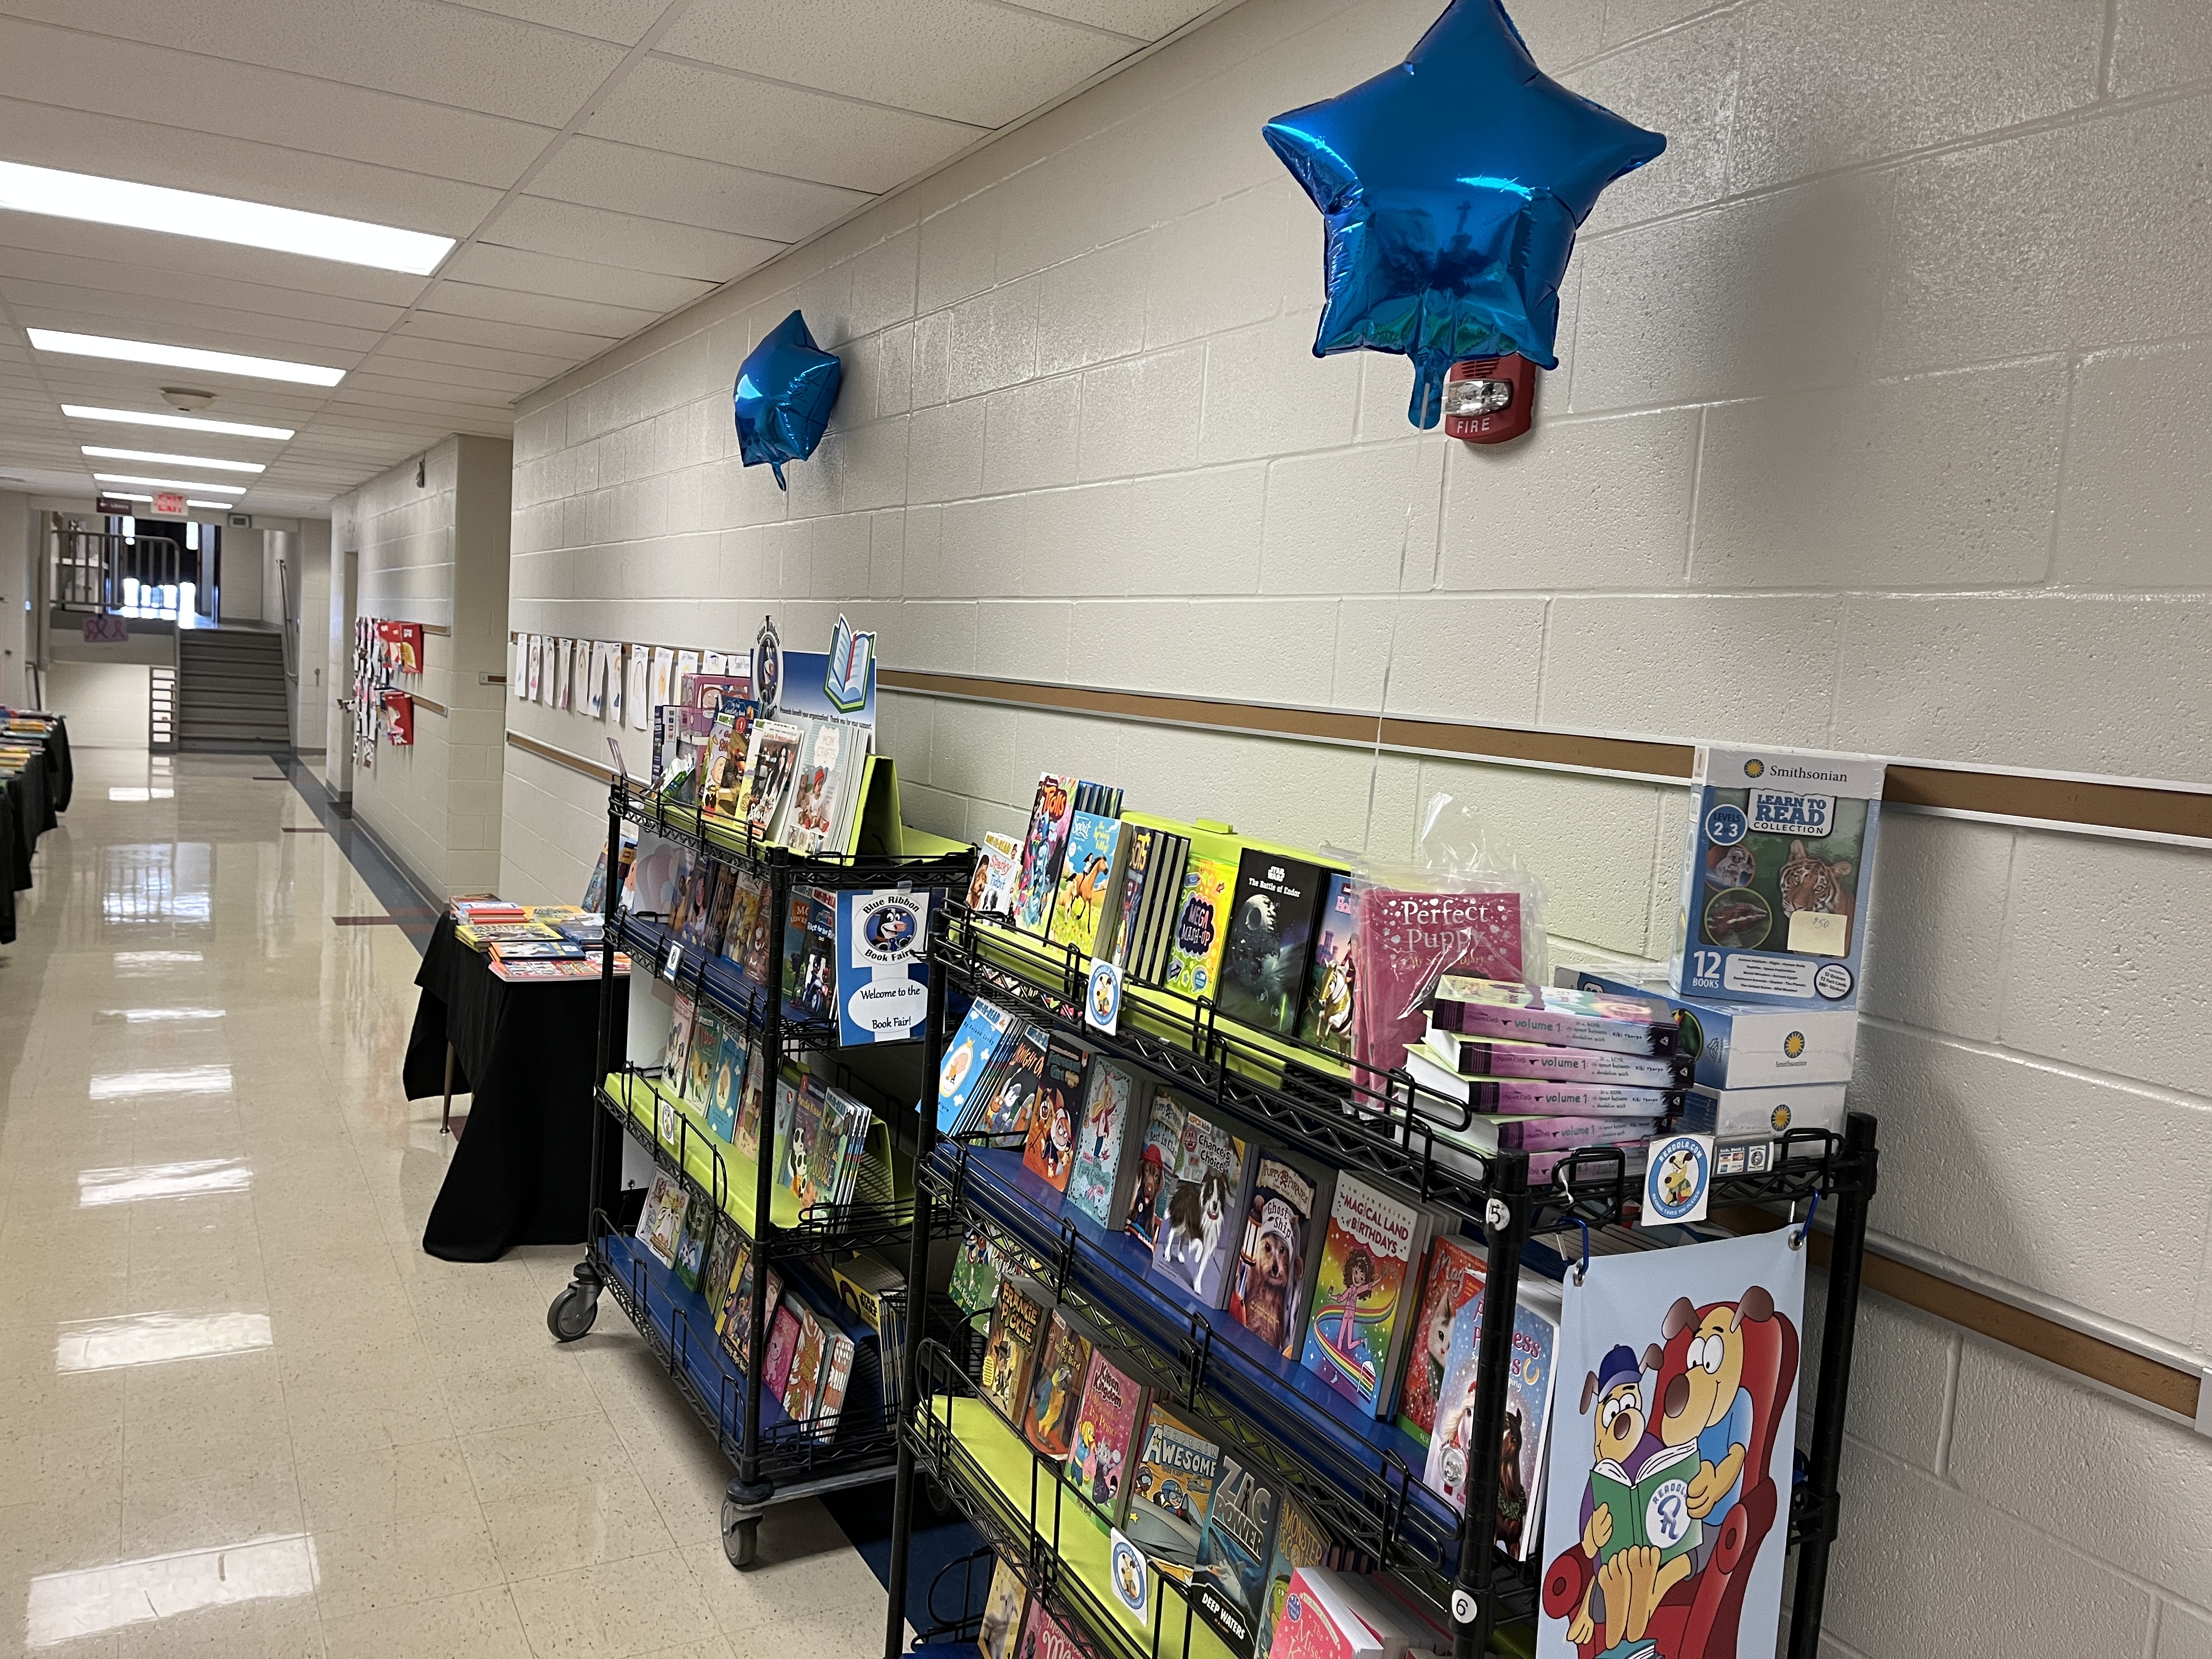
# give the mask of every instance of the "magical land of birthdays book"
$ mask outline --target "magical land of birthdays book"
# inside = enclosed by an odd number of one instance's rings
[[[1380,1190],[1348,1172],[1340,1175],[1329,1213],[1301,1363],[1334,1389],[1376,1417],[1388,1415],[1391,1380],[1412,1321],[1413,1272],[1425,1249],[1431,1224],[1430,1212]]]

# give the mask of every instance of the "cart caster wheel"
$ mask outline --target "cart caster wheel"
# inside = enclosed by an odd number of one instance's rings
[[[595,1322],[599,1296],[598,1287],[573,1284],[564,1289],[548,1307],[547,1322],[550,1332],[561,1343],[573,1342],[588,1333]]]
[[[756,1560],[759,1516],[744,1515],[732,1500],[726,1498],[722,1510],[721,1529],[726,1554],[732,1566],[740,1570],[750,1568]]]

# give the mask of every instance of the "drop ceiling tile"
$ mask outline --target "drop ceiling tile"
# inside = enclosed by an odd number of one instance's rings
[[[579,137],[568,140],[530,183],[532,194],[781,242],[799,241],[872,199],[862,192]]]
[[[448,313],[581,332],[600,333],[616,340],[625,338],[659,319],[653,311],[516,292],[508,289],[443,280],[426,301],[424,305]]]
[[[253,201],[459,237],[471,230],[499,200],[498,190],[206,132],[193,131],[96,111],[62,108],[10,98],[0,100],[0,153],[16,161]]]
[[[723,0],[689,10],[657,44],[659,51],[982,127],[1002,126],[1090,76],[1133,49],[1131,40],[988,0]]]
[[[498,349],[543,354],[574,363],[596,355],[618,337],[572,331],[442,313],[437,309],[440,289],[434,289],[399,327],[398,335],[431,341],[472,343]]]
[[[582,131],[598,137],[648,149],[872,192],[884,191],[951,157],[984,135],[987,129],[762,80],[711,67],[655,57],[641,63],[597,107]]]
[[[0,285],[20,324],[136,339],[225,337],[258,344],[210,349],[248,349],[255,356],[294,356],[303,349],[311,353],[362,354],[373,349],[383,332],[273,314],[201,305],[161,297],[9,279]]]
[[[718,283],[758,265],[783,248],[783,243],[631,216],[526,194],[510,202],[479,234],[479,242]]]
[[[404,314],[404,308],[333,295],[229,281],[142,262],[125,263],[42,253],[34,250],[0,246],[0,287],[10,279],[69,285],[93,291],[130,294],[251,310],[256,313],[295,318],[384,332]]]
[[[466,419],[480,422],[493,416],[511,419],[511,412],[504,405],[483,404],[467,399],[432,396],[393,387],[369,386],[349,389],[343,398],[334,398],[332,406],[357,411],[389,410],[426,416],[439,421]]]
[[[466,0],[474,9],[629,46],[635,44],[666,8],[666,0]]]
[[[222,41],[226,54],[252,64],[307,74],[556,127],[564,125],[623,58],[622,47],[429,0],[348,0],[346,4],[303,4],[289,0],[9,0],[9,9],[20,15],[192,52]]]
[[[1022,0],[1027,9],[1038,11],[1148,43],[1158,40],[1216,6],[1218,0]]]
[[[543,378],[501,372],[457,363],[392,357],[380,353],[349,378],[356,386],[404,383],[466,394],[471,400],[505,404],[540,384]]]
[[[496,371],[526,379],[533,386],[554,378],[573,365],[577,359],[489,348],[395,332],[379,347],[378,358],[444,362]]]
[[[432,279],[180,236],[0,210],[0,246],[30,249],[58,255],[182,270],[225,280],[335,295],[403,307],[415,301]]]
[[[660,314],[693,301],[715,286],[710,282],[661,275],[515,248],[477,243],[455,254],[445,269],[451,279],[531,294],[627,307]]]
[[[95,111],[112,107],[117,86],[160,87],[161,97],[131,100],[129,112],[138,121],[503,189],[512,185],[553,135],[552,130],[315,77],[112,38],[93,43],[80,33],[0,17],[0,94],[46,106]]]

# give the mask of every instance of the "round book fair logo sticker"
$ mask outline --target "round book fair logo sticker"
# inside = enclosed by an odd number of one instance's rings
[[[1732,846],[1743,840],[1747,828],[1746,817],[1741,809],[1733,805],[1722,805],[1715,807],[1708,815],[1705,826],[1708,839],[1717,846]]]
[[[1141,1623],[1145,1620],[1150,1599],[1149,1565],[1145,1554],[1116,1528],[1110,1533],[1109,1582],[1116,1601]]]
[[[1109,960],[1095,958],[1089,976],[1085,1012],[1086,1023],[1093,1028],[1110,1035],[1117,1031],[1119,1009],[1121,998],[1121,975],[1119,969]]]
[[[1674,1223],[1703,1218],[1711,1170],[1711,1144],[1709,1137],[1685,1133],[1655,1140],[1650,1148],[1645,1194],[1645,1223]]]

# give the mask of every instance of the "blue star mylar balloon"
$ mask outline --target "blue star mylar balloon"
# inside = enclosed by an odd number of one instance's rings
[[[1499,0],[1454,0],[1401,64],[1328,100],[1289,112],[1266,125],[1262,135],[1325,216],[1327,303],[1313,347],[1316,356],[1360,348],[1407,355],[1417,369],[1408,418],[1423,428],[1437,422],[1444,372],[1457,359],[1517,353],[1546,368],[1554,367],[1559,290],[1579,227],[1607,184],[1659,155],[1666,140],[1560,87],[1539,70]]]
[[[842,360],[817,348],[799,310],[794,310],[762,339],[742,363],[733,390],[734,415],[743,465],[770,465],[780,487],[787,488],[782,464],[811,457],[820,441],[842,382]]]

